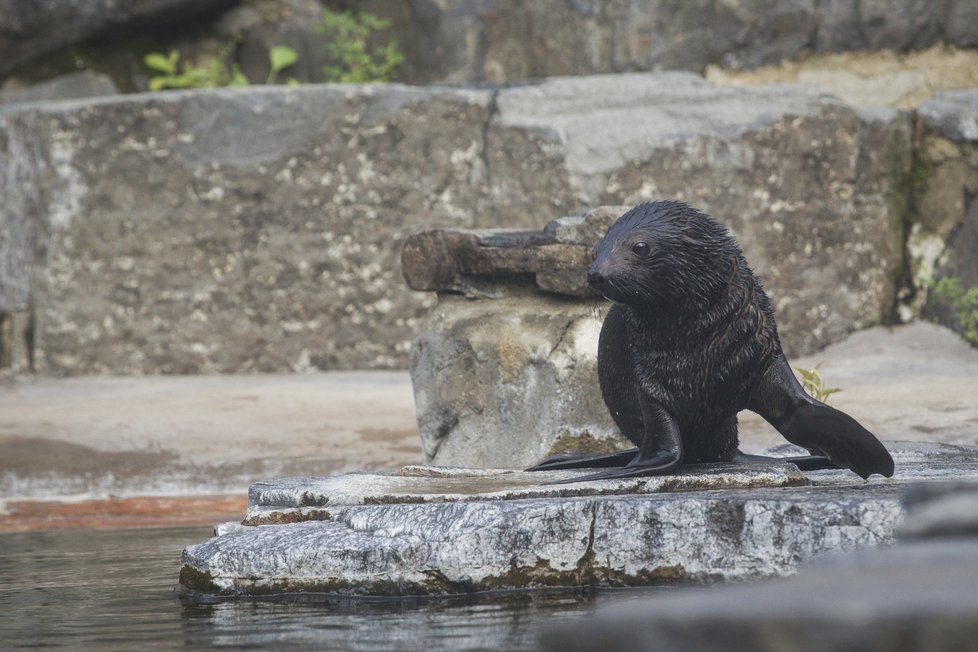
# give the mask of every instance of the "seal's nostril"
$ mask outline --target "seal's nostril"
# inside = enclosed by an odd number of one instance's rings
[[[599,272],[593,269],[590,269],[587,274],[587,280],[590,285],[595,286],[599,286],[603,284],[605,280],[604,276]]]

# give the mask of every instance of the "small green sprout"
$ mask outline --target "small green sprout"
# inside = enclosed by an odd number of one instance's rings
[[[283,70],[297,63],[299,57],[297,52],[288,46],[278,45],[271,48],[269,52],[270,71],[265,84],[275,84],[279,73]],[[291,86],[294,80],[289,80]]]
[[[802,377],[802,384],[805,389],[812,397],[821,402],[826,403],[829,396],[843,390],[840,388],[834,388],[826,387],[824,379],[821,376],[819,369],[822,363],[820,362],[811,369],[795,368]]]

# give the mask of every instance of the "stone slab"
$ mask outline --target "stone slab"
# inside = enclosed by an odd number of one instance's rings
[[[680,477],[688,490],[645,493],[658,483],[599,482],[527,488],[524,473],[445,471],[434,476],[414,470],[392,480],[353,475],[328,481],[290,480],[256,487],[251,495],[252,506],[275,509],[255,513],[251,526],[221,529],[222,535],[184,550],[180,583],[192,590],[230,594],[255,594],[299,591],[375,595],[445,594],[552,586],[636,586],[668,581],[701,581],[789,574],[801,561],[829,551],[850,550],[889,543],[904,511],[899,496],[908,483],[948,477],[978,479],[978,449],[932,445],[891,445],[898,468],[893,479],[872,478],[868,483],[839,472],[808,472],[811,486],[782,486],[787,475],[766,480],[768,487],[716,489],[694,470]],[[464,486],[489,488],[488,495],[461,493]],[[395,488],[389,497],[382,496],[384,486]]]

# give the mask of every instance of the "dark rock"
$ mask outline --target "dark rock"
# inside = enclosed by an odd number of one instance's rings
[[[323,5],[316,0],[278,0],[263,10],[247,4],[232,9],[222,16],[217,25],[217,32],[227,38],[241,38],[235,58],[246,77],[254,83],[262,83],[268,78],[270,70],[269,53],[274,46],[287,46],[296,51],[298,58],[296,64],[280,73],[277,81],[284,82],[291,77],[302,82],[323,82],[322,67],[328,63],[327,51],[328,37],[315,31],[323,17]]]
[[[184,19],[216,7],[231,5],[234,0],[62,0],[55,2],[47,2],[40,0],[0,0],[0,75],[40,55],[52,52],[110,30],[132,29],[136,26],[145,25],[152,21]]]

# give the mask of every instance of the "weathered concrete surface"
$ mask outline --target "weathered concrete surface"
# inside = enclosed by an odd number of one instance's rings
[[[184,550],[181,583],[187,588],[209,592],[254,594],[306,591],[385,595],[437,594],[547,586],[637,586],[665,581],[731,579],[791,573],[800,561],[828,551],[849,550],[888,543],[904,511],[898,497],[906,483],[950,476],[978,480],[978,449],[890,443],[898,467],[894,479],[862,482],[843,472],[808,472],[813,487],[790,487],[800,480],[796,471],[777,467],[756,471],[749,467],[707,465],[674,477],[548,485],[539,483],[574,476],[576,472],[476,472],[446,470],[432,476],[413,469],[407,477],[389,478],[352,475],[327,480],[295,479],[257,485],[250,494],[251,511],[244,527],[222,529],[223,535]]]
[[[410,385],[406,374],[386,372],[335,372],[326,374],[141,378],[22,379],[0,383],[0,495],[7,502],[35,500],[122,498],[151,495],[188,496],[207,494],[244,495],[252,481],[284,475],[319,475],[363,469],[392,470],[421,460]]]
[[[973,479],[913,485],[903,497],[909,514],[899,528],[902,541],[888,549],[844,555],[833,555],[803,566],[797,576],[787,581],[734,588],[722,587],[706,592],[679,591],[663,597],[646,597],[627,606],[617,605],[569,628],[548,627],[542,638],[542,650],[637,650],[684,649],[707,650],[773,650],[795,649],[840,650],[973,650],[978,629],[978,594],[973,590],[978,577],[978,502],[978,484]]]
[[[433,299],[401,289],[396,257],[405,234],[424,226],[540,228],[552,219],[598,205],[623,205],[664,196],[685,199],[729,225],[776,302],[787,350],[809,352],[883,319],[891,309],[902,256],[903,188],[910,160],[910,118],[896,113],[865,115],[804,87],[729,88],[711,86],[695,75],[674,73],[558,79],[527,87],[472,91],[394,86],[258,88],[129,96],[119,100],[48,104],[0,113],[0,191],[11,198],[0,210],[0,227],[28,246],[0,242],[0,296],[23,296],[34,309],[33,364],[42,373],[183,373],[398,367],[406,363],[410,338]]]

